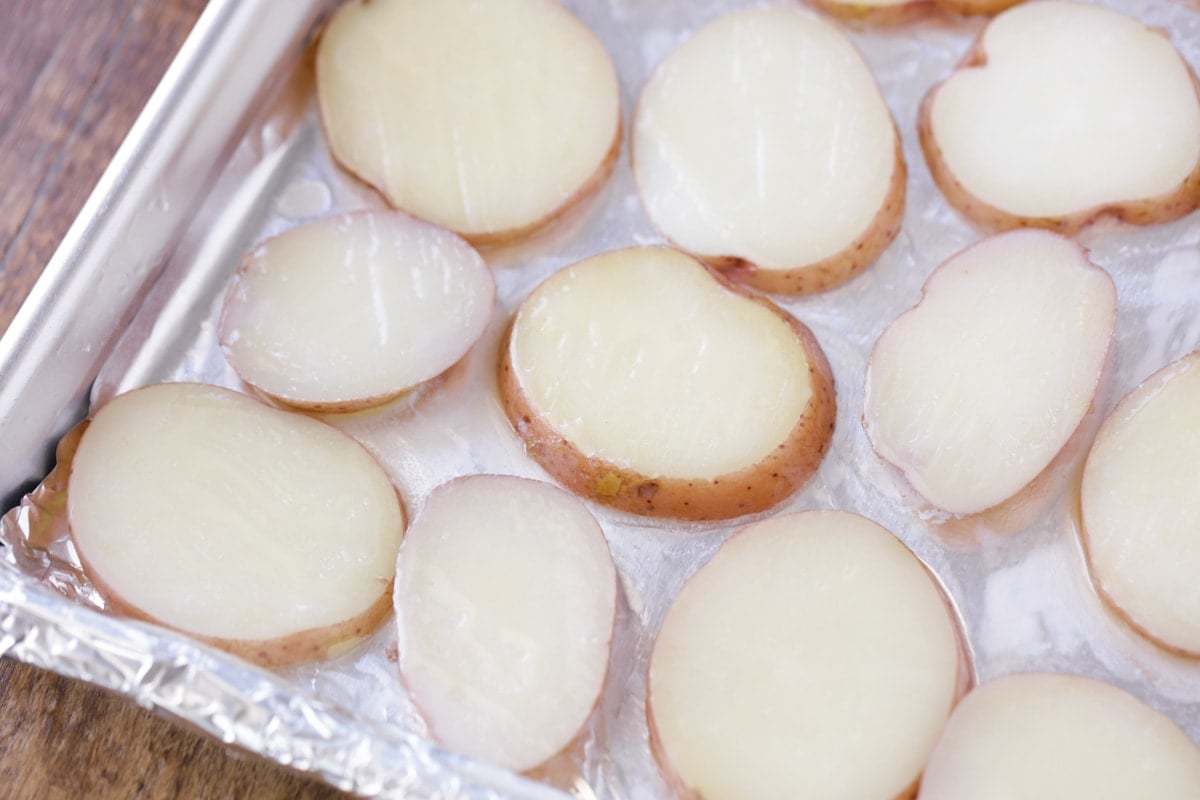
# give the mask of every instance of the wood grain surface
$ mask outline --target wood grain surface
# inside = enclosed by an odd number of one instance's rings
[[[204,0],[0,0],[0,330],[6,328],[204,6]],[[4,658],[0,660],[0,796],[6,800],[142,798],[334,798],[350,797],[253,757],[231,756],[218,744],[157,717],[99,689]]]

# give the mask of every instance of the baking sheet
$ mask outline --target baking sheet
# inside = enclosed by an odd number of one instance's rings
[[[813,482],[774,512],[831,507],[865,514],[893,531],[935,571],[961,615],[979,680],[1019,670],[1058,670],[1095,676],[1125,688],[1171,716],[1200,741],[1200,663],[1165,653],[1131,632],[1098,600],[1087,580],[1076,531],[1075,485],[1094,427],[1122,395],[1159,367],[1200,345],[1200,222],[1196,216],[1144,229],[1103,221],[1078,237],[1116,281],[1119,300],[1114,362],[1109,382],[1082,434],[1031,488],[993,512],[964,521],[929,513],[898,473],[873,454],[860,423],[866,355],[885,325],[918,300],[924,279],[939,262],[982,236],[950,209],[932,184],[916,139],[917,106],[927,89],[949,73],[982,27],[982,20],[932,21],[900,28],[851,32],[876,74],[902,135],[910,175],[903,230],[876,265],[848,284],[820,296],[780,302],[813,329],[833,366],[839,407],[833,446]],[[156,629],[88,613],[103,604],[80,573],[69,542],[53,524],[55,493],[44,492],[4,518],[0,556],[21,571],[0,570],[0,651],[120,690],[147,705],[158,706],[225,739],[366,794],[400,797],[534,797],[543,791],[433,748],[397,677],[394,628],[389,622],[363,645],[336,660],[269,674]],[[260,239],[333,212],[383,206],[377,196],[332,165],[312,101],[310,58],[302,54],[265,115],[231,146],[226,167],[106,359],[92,388],[92,406],[126,389],[160,380],[197,380],[242,389],[217,347],[214,334],[221,293],[242,253]],[[498,472],[545,479],[504,420],[492,378],[499,337],[513,309],[536,283],[565,264],[615,247],[662,242],[644,215],[634,187],[625,147],[612,177],[595,197],[550,230],[525,244],[484,252],[497,274],[499,309],[486,336],[462,364],[428,387],[382,409],[326,419],[360,439],[384,464],[413,514],[433,487],[461,473]],[[623,594],[606,694],[578,744],[535,777],[578,798],[649,798],[669,795],[647,749],[644,674],[654,633],[679,586],[745,519],[719,526],[643,520],[594,506],[614,552]],[[626,131],[639,88],[655,64],[700,25],[726,11],[758,3],[733,0],[569,0],[566,4],[605,42],[619,70]],[[1169,0],[1105,3],[1167,30],[1194,69],[1200,62],[1200,12]],[[47,585],[73,602],[41,591]]]

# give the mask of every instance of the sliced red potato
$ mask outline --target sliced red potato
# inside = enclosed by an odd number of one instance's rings
[[[1200,750],[1172,720],[1110,684],[1077,675],[1026,673],[997,678],[978,686],[959,703],[932,754],[921,782],[919,800],[1040,800],[1075,798],[1094,800],[1126,800],[1143,797],[1158,800],[1192,800],[1200,795]]]
[[[489,267],[474,249],[455,234],[399,213],[374,211],[345,214],[298,227],[262,243],[246,256],[228,290],[218,332],[225,356],[244,381],[269,396],[294,406],[323,411],[351,411],[384,402],[448,369],[465,354],[486,328],[495,304],[495,286]]]
[[[531,770],[565,748],[578,734],[598,700],[607,671],[615,615],[616,573],[602,530],[581,502],[557,487],[528,479],[494,475],[475,475],[454,480],[434,490],[411,525],[399,556],[395,594],[401,672],[413,699],[437,739],[460,753],[517,771]]]
[[[1195,352],[1155,373],[1120,402],[1101,427],[1085,465],[1081,493],[1082,534],[1093,580],[1100,593],[1128,620],[1149,637],[1171,649],[1200,657],[1200,527],[1200,486],[1195,478],[1200,471],[1200,352]]]
[[[373,630],[388,613],[396,556],[405,523],[403,507],[385,472],[360,444],[334,428],[309,417],[272,408],[246,396],[210,385],[178,383],[149,386],[114,398],[94,415],[75,452],[68,485],[68,515],[73,539],[85,572],[116,611],[171,627],[261,664],[280,665],[324,657],[354,644]]]
[[[784,797],[890,799],[910,796],[922,768],[970,674],[955,617],[942,591],[923,564],[892,534],[866,518],[833,510],[779,516],[747,527],[728,540],[713,559],[690,578],[669,609],[655,643],[649,667],[648,707],[653,749],[678,796],[708,800],[773,800]]]
[[[806,0],[811,4],[840,19],[882,25],[902,24],[937,13],[962,16],[983,15],[994,15],[1023,0]]]
[[[500,381],[505,410],[529,452],[554,478],[584,497],[636,513],[688,519],[722,519],[767,509],[796,491],[816,469],[828,448],[835,420],[834,388],[829,366],[815,338],[803,324],[770,302],[731,287],[690,257],[668,248],[644,247],[605,253],[564,268],[541,284],[519,307],[501,354]]]
[[[835,25],[798,7],[781,5],[734,12],[707,25],[660,63],[642,91],[633,125],[633,165],[639,191],[650,220],[671,242],[755,288],[776,293],[808,293],[830,288],[856,275],[874,261],[898,232],[904,203],[905,167],[896,128],[872,74],[856,48]]]
[[[326,134],[335,158],[380,192],[394,206],[458,232],[476,244],[500,242],[521,236],[551,221],[605,180],[615,159],[620,137],[619,90],[614,66],[598,39],[555,0],[374,0],[346,3],[332,18],[318,45],[316,64],[318,97]]]
[[[1116,315],[1116,290],[1108,274],[1090,262],[1082,247],[1051,232],[1024,230],[993,236],[955,255],[931,273],[919,304],[895,320],[876,341],[867,370],[864,424],[877,453],[902,470],[913,487],[933,505],[953,514],[974,514],[1010,498],[1042,472],[1066,444],[1089,411],[1106,367]]]
[[[1194,73],[1162,32],[1114,11],[1083,3],[1046,0],[1019,5],[995,18],[984,31],[960,69],[925,97],[919,124],[920,139],[934,178],[949,201],[967,216],[997,230],[1031,225],[1072,233],[1106,212],[1133,223],[1155,223],[1180,217],[1200,205],[1200,98]]]

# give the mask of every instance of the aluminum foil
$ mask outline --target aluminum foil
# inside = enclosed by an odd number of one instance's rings
[[[1078,237],[1118,284],[1118,317],[1112,375],[1081,432],[1034,485],[993,511],[960,521],[931,513],[898,473],[873,454],[861,425],[862,391],[869,348],[886,325],[919,299],[922,283],[942,260],[983,236],[948,206],[933,185],[916,141],[917,107],[924,93],[953,69],[983,25],[982,20],[933,20],[900,28],[849,32],[875,71],[901,133],[910,174],[904,228],[876,265],[848,284],[815,297],[780,302],[813,329],[834,368],[839,414],[831,450],[813,481],[772,513],[833,507],[869,516],[894,532],[929,565],[954,601],[980,681],[1021,670],[1067,671],[1098,677],[1124,688],[1168,714],[1200,742],[1200,662],[1168,654],[1135,634],[1098,600],[1088,581],[1078,537],[1076,494],[1080,466],[1096,427],[1119,398],[1162,365],[1200,346],[1200,215],[1148,229],[1102,221]],[[0,547],[0,652],[117,690],[146,706],[156,707],[233,744],[321,776],[337,786],[380,797],[653,798],[669,795],[646,745],[645,672],[650,648],[667,606],[683,583],[745,519],[717,526],[646,520],[594,506],[618,565],[622,594],[611,669],[601,702],[576,745],[527,779],[469,762],[434,746],[399,681],[392,623],[339,659],[268,673],[163,630],[97,613],[104,605],[82,574],[61,520],[62,480],[53,475],[2,520]],[[242,253],[262,238],[333,212],[381,206],[378,196],[337,169],[326,150],[312,98],[310,60],[301,56],[274,102],[236,145],[220,179],[105,363],[92,389],[92,407],[122,391],[159,380],[196,380],[244,389],[220,353],[214,334],[221,294]],[[488,332],[463,363],[423,389],[379,410],[324,418],[356,437],[381,460],[414,514],[432,488],[459,474],[497,472],[546,479],[505,422],[492,379],[500,335],[515,306],[540,280],[564,265],[608,249],[662,241],[641,210],[624,148],[613,175],[596,196],[547,232],[526,243],[485,252],[499,283],[499,309]],[[639,88],[660,59],[707,20],[750,3],[743,0],[569,0],[565,3],[605,42],[619,70],[626,131]],[[1128,0],[1105,3],[1166,30],[1195,69],[1200,65],[1200,11],[1169,0]]]

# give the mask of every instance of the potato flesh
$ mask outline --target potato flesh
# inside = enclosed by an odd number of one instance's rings
[[[1200,489],[1195,478],[1200,466],[1200,356],[1193,354],[1156,374],[1121,402],[1099,432],[1085,467],[1081,499],[1086,547],[1094,579],[1103,594],[1136,625],[1167,646],[1200,655],[1200,538],[1196,522],[1200,517]]]
[[[1134,797],[1161,800],[1190,800],[1200,796],[1200,751],[1171,720],[1117,688],[1089,678],[1062,674],[1017,674],[995,679],[978,687],[962,700],[947,726],[923,775],[919,800],[1042,800],[1046,798],[1087,798],[1091,800],[1127,800]]]
[[[704,28],[662,62],[642,92],[633,128],[634,166],[640,193],[651,220],[675,245],[701,256],[736,256],[769,270],[793,269],[833,256],[849,246],[872,225],[888,194],[895,167],[896,138],[891,117],[871,73],[856,49],[834,25],[799,9],[782,6],[729,14]]]
[[[731,538],[710,562],[691,578],[670,607],[655,644],[649,671],[649,707],[664,766],[682,786],[709,800],[799,797],[893,800],[916,780],[957,695],[960,675],[958,631],[941,593],[921,563],[892,534],[858,515],[830,511],[785,515],[753,525]]]
[[[1060,451],[1087,413],[1104,367],[1115,322],[1115,289],[1108,275],[1090,263],[1081,248],[1060,236],[1042,231],[1024,230],[992,237],[954,256],[930,276],[921,303],[892,323],[876,343],[868,369],[864,422],[877,452],[902,470],[915,488],[934,505],[951,513],[966,514],[982,511],[1007,499],[1036,477]]]
[[[258,246],[248,256],[231,285],[222,314],[220,336],[226,356],[244,380],[267,394],[298,405],[364,404],[388,398],[433,377],[457,362],[486,328],[494,305],[495,289],[490,270],[479,254],[457,236],[427,223],[388,211],[340,215],[291,230]]]
[[[318,94],[327,134],[336,157],[379,190],[398,207],[468,236],[520,229],[551,216],[600,170],[618,138],[619,96],[614,66],[598,40],[554,0],[374,0],[344,5],[323,34],[317,54]]]
[[[458,479],[435,490],[413,523],[400,555],[395,596],[401,669],[414,700],[438,739],[458,752],[518,771],[531,769],[566,746],[584,724],[598,698],[606,673],[615,611],[616,573],[600,527],[579,500],[552,486],[521,478],[486,475]]]
[[[932,136],[949,169],[970,195],[1002,211],[1023,217],[1055,217],[1106,205],[1153,198],[1176,190],[1200,163],[1200,104],[1190,71],[1168,39],[1131,18],[1106,9],[1075,2],[1040,2],[1020,5],[995,18],[982,37],[985,65],[959,70],[935,91],[931,109]]]
[[[549,278],[522,304],[515,321],[511,341],[512,365],[533,407],[581,453],[651,476],[713,478],[755,465],[782,443],[796,426],[812,394],[807,355],[795,332],[769,309],[724,287],[693,259],[666,248],[637,248],[607,253],[570,266]]]
[[[99,410],[84,434],[74,459],[68,490],[68,510],[72,535],[88,573],[121,601],[156,620],[194,635],[227,640],[269,640],[337,624],[364,613],[389,591],[404,520],[397,494],[381,468],[358,443],[331,427],[301,415],[280,411],[228,390],[194,384],[162,384],[120,395]]]

